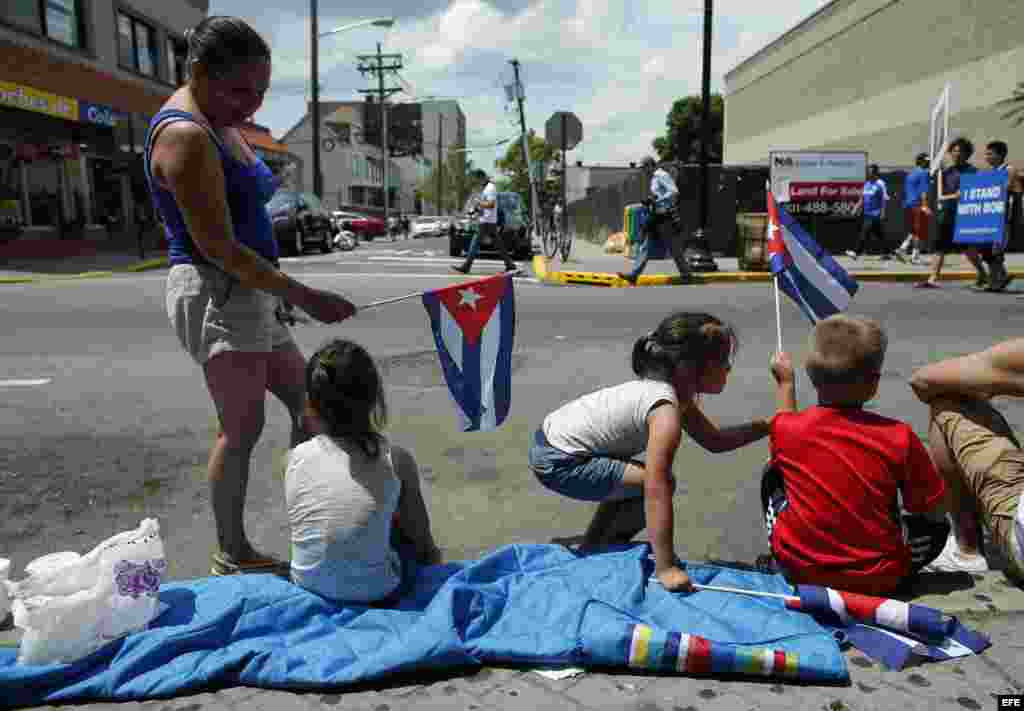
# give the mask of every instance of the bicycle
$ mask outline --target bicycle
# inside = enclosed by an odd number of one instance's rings
[[[558,248],[562,261],[564,262],[568,261],[571,252],[573,241],[573,236],[571,231],[563,231],[559,230],[557,233],[557,240]]]
[[[552,229],[550,223],[544,222],[541,227],[541,245],[544,256],[548,258],[553,258],[558,251],[558,235],[556,231]]]

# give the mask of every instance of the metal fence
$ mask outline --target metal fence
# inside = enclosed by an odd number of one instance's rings
[[[708,236],[712,253],[725,256],[736,256],[738,252],[737,215],[744,213],[766,213],[767,187],[770,169],[766,166],[727,166],[709,165],[709,203]],[[640,202],[648,192],[646,182],[639,173],[620,184],[594,191],[585,198],[570,204],[567,209],[571,228],[584,239],[602,242],[611,234],[623,230],[623,212],[626,205]],[[837,253],[852,248],[858,240],[861,224],[860,219],[800,216],[799,220],[817,241],[830,252]],[[880,174],[888,189],[890,200],[883,226],[889,248],[894,248],[902,242],[909,231],[903,208],[903,185],[907,170],[889,169]],[[695,164],[676,164],[669,168],[679,187],[680,213],[685,234],[691,234],[699,225],[698,193],[700,182],[700,166]],[[1019,251],[1024,244],[1024,232],[1018,224],[1016,238],[1007,246],[1010,251]],[[938,231],[933,223],[930,235],[933,240]],[[934,185],[931,200],[934,208]]]

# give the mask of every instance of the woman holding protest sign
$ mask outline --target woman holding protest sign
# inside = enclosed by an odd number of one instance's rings
[[[947,152],[951,165],[940,171],[938,189],[938,233],[935,245],[936,255],[930,277],[926,280],[915,285],[916,288],[939,288],[939,279],[946,255],[951,252],[957,251],[958,247],[954,243],[956,214],[960,196],[960,181],[962,174],[971,174],[977,172],[976,168],[968,162],[974,150],[972,142],[961,136],[952,142]]]
[[[355,306],[338,294],[310,288],[288,277],[278,269],[278,249],[265,205],[277,188],[277,181],[236,128],[250,118],[261,105],[271,77],[270,51],[265,41],[246,23],[235,17],[210,16],[186,34],[191,76],[152,119],[146,141],[146,173],[152,199],[166,227],[171,268],[167,280],[166,302],[168,315],[184,349],[202,369],[219,418],[219,432],[209,458],[208,471],[219,549],[213,556],[212,574],[277,571],[282,563],[253,549],[244,531],[243,514],[251,454],[264,426],[265,393],[270,391],[287,407],[292,419],[292,447],[303,439],[300,422],[305,402],[304,375],[305,360],[284,323],[282,300],[298,306],[323,323],[335,323],[355,315]]]

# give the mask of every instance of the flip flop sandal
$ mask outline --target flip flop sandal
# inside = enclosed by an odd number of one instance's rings
[[[258,554],[258,557],[243,561],[238,561],[222,552],[218,552],[211,555],[212,564],[210,574],[214,576],[223,576],[239,574],[264,574],[289,575],[290,563],[271,557]]]
[[[913,288],[924,289],[936,289],[940,288],[938,285],[929,281],[924,281],[915,284]]]

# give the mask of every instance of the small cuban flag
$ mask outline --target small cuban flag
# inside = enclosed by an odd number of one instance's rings
[[[803,228],[784,208],[777,205],[772,192],[768,189],[768,209],[769,221],[768,251],[771,269],[779,288],[795,302],[813,323],[846,310],[858,288],[858,284]]]
[[[510,408],[511,382],[511,363],[515,326],[515,313],[513,279],[511,274],[502,274],[425,292],[422,298],[430,319],[441,365],[449,391],[455,403],[463,431],[494,430],[506,419]]]
[[[865,654],[881,662],[889,669],[902,669],[916,656],[939,661],[980,653],[992,645],[988,637],[964,626],[957,619],[934,608],[893,599],[857,594],[814,585],[797,585],[797,596],[786,600],[786,607],[813,615],[818,621],[826,626],[843,629],[848,640]]]

